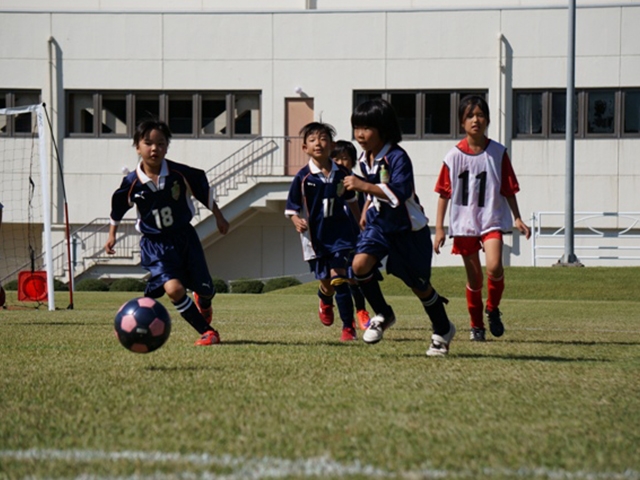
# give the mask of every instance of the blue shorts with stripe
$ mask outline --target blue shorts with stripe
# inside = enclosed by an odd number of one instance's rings
[[[430,284],[432,253],[431,233],[428,226],[416,231],[405,231],[394,233],[385,233],[375,224],[368,224],[366,228],[360,235],[355,254],[364,253],[375,256],[379,262],[387,256],[386,268],[387,272],[401,279],[408,286],[424,292]]]
[[[164,293],[164,284],[171,279],[178,279],[184,287],[206,297],[212,296],[215,292],[202,246],[194,228],[190,226],[178,232],[170,235],[144,235],[140,241],[141,253],[141,266],[149,272],[150,276],[145,291],[145,295],[154,298],[160,298]]]
[[[310,271],[313,272],[317,280],[324,280],[332,278],[331,271],[333,269],[344,269],[346,276],[350,266],[352,255],[352,250],[342,250],[325,256],[307,261],[310,267]]]

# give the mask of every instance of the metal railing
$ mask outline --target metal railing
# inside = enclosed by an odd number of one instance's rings
[[[574,219],[574,237],[579,240],[574,246],[578,260],[623,260],[640,261],[640,212],[575,212]],[[559,259],[562,255],[564,248],[564,227],[545,226],[545,220],[550,217],[558,218],[552,225],[563,224],[564,212],[545,211],[532,213],[532,265],[537,267],[539,259]],[[554,255],[541,253],[554,250]],[[611,254],[605,254],[601,252],[611,252]],[[589,252],[599,252],[594,254]]]
[[[239,184],[247,182],[249,177],[270,176],[281,176],[286,175],[286,165],[293,163],[299,164],[302,151],[289,152],[289,155],[296,158],[287,158],[287,144],[298,137],[258,137],[206,171],[207,176],[211,179],[210,184],[214,189],[217,201],[228,195],[230,190],[237,189]]]

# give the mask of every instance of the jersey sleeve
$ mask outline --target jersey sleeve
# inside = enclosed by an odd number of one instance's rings
[[[508,154],[506,149],[503,156],[501,176],[501,186],[500,193],[505,197],[510,197],[515,195],[520,190],[519,185]]]
[[[290,187],[289,192],[286,203],[285,214],[288,218],[294,215],[299,215],[302,209],[302,204],[303,200],[302,195],[302,178],[298,173],[294,178]]]
[[[382,183],[378,184],[387,197],[387,202],[394,208],[404,204],[407,200],[413,197],[414,193],[414,181],[412,164],[407,154],[403,150],[398,155],[388,159],[388,165],[390,177],[388,183]]]
[[[118,225],[126,213],[133,205],[130,200],[130,193],[137,179],[134,172],[126,176],[123,180],[119,188],[113,193],[111,201],[111,211],[110,216],[111,224]]]
[[[451,198],[452,189],[449,169],[447,165],[443,162],[436,184],[435,188],[435,192],[437,193],[442,197],[447,199]]]
[[[193,197],[197,199],[201,203],[206,206],[209,210],[213,210],[214,198],[214,190],[210,187],[208,178],[203,170],[191,167],[184,168],[183,174]]]

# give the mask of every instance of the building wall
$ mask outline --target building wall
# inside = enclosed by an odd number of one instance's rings
[[[64,90],[215,90],[248,89],[262,91],[262,135],[284,135],[286,97],[295,97],[296,86],[315,100],[315,116],[336,126],[339,138],[349,138],[353,91],[371,89],[487,89],[492,116],[489,135],[507,144],[522,188],[518,198],[524,219],[539,211],[564,209],[565,139],[531,140],[511,138],[512,109],[510,91],[525,88],[562,88],[566,87],[567,17],[566,2],[548,1],[543,9],[537,1],[498,1],[474,10],[475,1],[370,1],[364,11],[359,1],[271,1],[267,12],[262,1],[233,2],[233,12],[216,0],[183,1],[177,13],[174,2],[160,2],[88,1],[0,0],[0,89],[41,89],[58,131],[63,133]],[[640,87],[640,5],[636,2],[579,2],[577,11],[576,88]],[[640,187],[640,168],[637,161],[638,139],[578,139],[575,143],[575,211],[640,211],[640,196],[632,194]],[[123,165],[132,169],[136,162],[135,150],[128,139],[68,138],[58,137],[63,156],[70,220],[78,226],[109,214],[110,193],[119,185]],[[250,250],[251,262],[221,268],[223,277],[268,276],[298,272],[300,249],[290,224],[267,213],[257,215],[226,238],[208,248],[209,259],[244,256]],[[433,225],[437,199],[432,190],[444,155],[454,144],[451,140],[408,140],[402,143],[413,159],[418,194]],[[173,140],[168,157],[207,169],[242,146],[243,140]],[[527,242],[517,237],[508,241],[507,264],[528,266],[533,262]],[[445,253],[435,260],[436,266],[461,262]],[[60,207],[54,210],[54,221],[63,221]]]

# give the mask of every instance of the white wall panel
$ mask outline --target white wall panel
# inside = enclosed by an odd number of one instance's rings
[[[274,17],[274,59],[310,59],[316,61],[314,69],[320,76],[323,66],[319,62],[323,60],[348,59],[377,59],[383,57],[385,53],[385,26],[386,16],[382,13],[361,13],[357,14],[319,14],[315,15],[301,14],[282,14]]]
[[[239,15],[229,14],[212,15],[208,14],[196,15],[164,15],[163,22],[164,33],[163,38],[163,55],[168,60],[241,60],[245,62],[272,58],[272,15],[264,14],[243,14]]]
[[[625,8],[621,14],[620,23],[620,39],[621,49],[620,53],[623,55],[640,55],[640,30],[638,26],[640,23],[640,6]]]
[[[396,59],[427,59],[436,58],[453,59],[485,57],[489,56],[493,58],[497,55],[498,42],[497,37],[500,30],[500,13],[495,11],[458,12],[414,12],[388,13],[387,27],[388,57]],[[481,36],[471,33],[477,31],[480,25],[483,32]]]
[[[576,57],[587,56],[586,57],[612,55],[619,55],[621,46],[620,41],[620,28],[610,28],[609,25],[620,25],[621,13],[620,8],[596,8],[592,9],[576,9]]]
[[[163,65],[161,61],[153,60],[141,60],[133,61],[124,59],[114,60],[73,60],[65,61],[63,66],[64,84],[66,90],[98,89],[103,90],[119,89],[132,90],[140,89],[157,90],[164,88],[163,83]]]
[[[124,14],[56,14],[52,16],[52,35],[59,44],[65,60],[116,60],[120,59],[135,60],[150,60],[162,58],[162,15],[122,13]]]
[[[46,61],[38,59],[4,59],[0,58],[0,89],[4,88],[27,89],[37,89],[39,90],[43,88],[43,80],[46,76]]]
[[[508,40],[513,50],[514,57],[520,58],[533,57],[551,57],[558,56],[565,57],[567,49],[567,18],[566,11],[552,10],[533,10],[506,10],[502,12],[502,21],[501,26],[502,32]]]
[[[49,26],[50,18],[50,14],[19,14],[4,14],[0,15],[0,58],[5,59],[18,59],[33,58],[46,59],[48,54],[48,41],[50,34],[50,30]]]
[[[164,62],[163,72],[164,80],[163,88],[180,90],[189,89],[224,90],[261,90],[268,93],[272,88],[272,84],[270,72],[272,68],[272,63],[268,61],[255,61],[251,62],[226,60],[206,60],[168,60]]]

